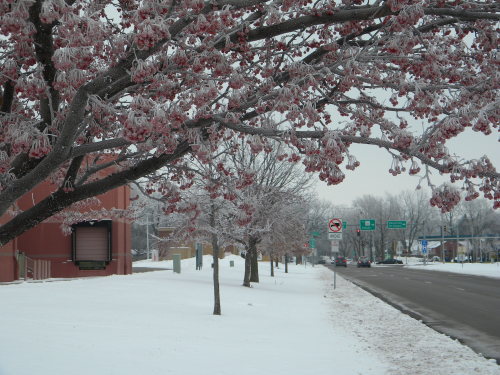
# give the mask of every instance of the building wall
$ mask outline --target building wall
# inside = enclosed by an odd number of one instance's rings
[[[17,263],[15,258],[16,240],[14,240],[5,245],[0,248],[0,282],[9,282],[17,279]],[[6,221],[1,219],[0,219],[0,224]]]
[[[112,265],[116,267],[113,274],[132,274],[131,235],[131,224],[127,222],[113,220],[112,235]],[[110,192],[108,192],[110,201],[105,204],[118,208],[128,208],[130,200],[130,190],[128,186],[123,186]]]
[[[15,249],[25,253],[29,258],[51,260],[51,277],[62,278],[93,276],[104,276],[114,274],[128,274],[132,273],[131,242],[131,225],[127,222],[110,218],[112,222],[112,261],[102,270],[81,270],[72,260],[72,237],[63,233],[60,227],[60,223],[47,221],[40,224],[24,233],[16,239],[16,243],[0,248],[0,258],[8,258],[9,262],[0,261],[0,281],[11,281],[16,279],[17,265],[14,258],[14,262],[4,254],[13,253]],[[130,193],[128,186],[122,186],[97,197],[102,202],[97,208],[109,208],[126,209],[129,203]],[[42,184],[21,198],[18,202],[21,209],[27,209],[44,198],[52,192],[53,188],[48,184]]]

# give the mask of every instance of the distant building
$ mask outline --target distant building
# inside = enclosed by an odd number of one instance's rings
[[[186,241],[178,239],[172,236],[176,228],[170,227],[163,227],[158,229],[159,237],[157,243],[157,247],[159,251],[159,260],[171,260],[173,254],[180,254],[182,259],[192,258],[196,256],[196,241],[190,240]],[[230,245],[220,249],[219,259],[223,259],[227,251],[234,254],[239,254],[238,250],[235,246]],[[204,255],[213,254],[212,245],[207,242],[203,242],[202,245]]]

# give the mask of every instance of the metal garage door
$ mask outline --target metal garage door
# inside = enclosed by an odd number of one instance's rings
[[[76,238],[75,261],[108,261],[109,259],[108,227],[100,226],[93,227],[76,227]]]

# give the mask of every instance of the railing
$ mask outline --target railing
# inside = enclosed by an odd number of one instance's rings
[[[20,252],[18,253],[18,257],[19,275],[20,279],[29,280],[27,279],[40,280],[47,279],[51,277],[51,262],[47,260],[33,259]]]

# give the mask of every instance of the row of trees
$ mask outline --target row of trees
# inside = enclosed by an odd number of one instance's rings
[[[408,253],[417,242],[418,237],[431,236],[441,236],[441,227],[446,227],[445,236],[468,235],[480,236],[487,234],[500,234],[500,215],[494,211],[490,203],[486,200],[463,201],[452,211],[444,213],[428,205],[429,194],[423,190],[401,192],[397,195],[388,195],[381,197],[366,195],[355,200],[351,207],[323,206],[323,211],[314,211],[320,214],[315,217],[314,228],[323,233],[321,240],[317,241],[319,253],[323,255],[330,255],[330,244],[326,237],[328,219],[334,217],[340,217],[347,222],[347,227],[343,234],[343,239],[340,244],[340,251],[347,256],[355,256],[364,255],[382,259],[386,254],[390,256],[396,255],[394,244],[398,243],[403,253]],[[357,233],[360,219],[376,219],[376,231],[361,231]],[[390,220],[404,220],[408,223],[406,229],[388,229],[386,223]]]
[[[258,252],[271,256],[271,273],[273,260],[285,256],[295,256],[310,255],[310,249],[303,247],[313,232],[321,233],[316,242],[319,255],[331,256],[330,241],[327,237],[327,222],[334,217],[342,217],[347,224],[339,250],[346,256],[366,255],[382,259],[386,253],[395,256],[394,242],[402,243],[404,251],[409,251],[420,236],[439,235],[441,226],[446,225],[450,230],[449,234],[476,235],[500,232],[500,215],[493,210],[490,203],[485,200],[463,201],[452,211],[444,214],[428,204],[429,194],[422,190],[403,192],[397,195],[388,195],[384,198],[367,195],[355,200],[351,207],[338,206],[318,200],[310,194],[311,179],[294,166],[278,163],[276,156],[283,151],[276,147],[262,158],[243,151],[235,153],[218,152],[212,159],[203,161],[193,159],[189,170],[197,175],[194,185],[181,194],[186,206],[184,212],[166,215],[165,208],[170,203],[163,197],[154,198],[143,193],[135,205],[142,208],[140,215],[151,217],[144,224],[149,223],[153,232],[160,226],[177,226],[174,236],[209,242],[214,250],[213,254],[215,299],[214,314],[221,314],[220,295],[218,289],[218,257],[220,249],[228,245],[236,245],[246,254],[243,286],[259,280],[257,258]],[[376,219],[376,231],[357,234],[359,219]],[[407,228],[403,230],[388,229],[385,224],[387,220],[406,220]],[[242,178],[233,174],[240,170],[246,170],[247,178],[253,180],[245,186],[238,186],[234,183]],[[223,196],[215,192],[214,185],[224,186]],[[136,225],[135,235],[145,239],[144,230],[140,231]],[[242,216],[241,205],[248,205],[248,211]],[[145,188],[138,184],[137,194],[145,192]]]
[[[308,209],[307,197],[311,182],[312,175],[303,173],[296,164],[280,163],[279,158],[285,151],[285,146],[274,143],[268,143],[269,151],[262,155],[257,155],[241,146],[235,151],[229,151],[229,146],[213,151],[204,158],[192,158],[189,164],[183,167],[185,173],[193,174],[190,185],[183,189],[153,198],[147,194],[147,190],[155,187],[149,182],[137,184],[137,192],[144,193],[136,202],[136,207],[143,210],[137,214],[154,218],[151,222],[175,227],[172,237],[206,242],[212,244],[215,299],[214,314],[220,314],[220,295],[218,291],[218,260],[220,251],[228,245],[235,245],[245,253],[245,272],[243,278],[243,286],[251,287],[251,282],[259,282],[258,261],[258,253],[270,256],[271,262],[283,256],[293,256],[300,257],[308,251],[303,245],[308,240],[307,224],[303,219]],[[175,212],[171,211],[172,196],[182,200]]]

